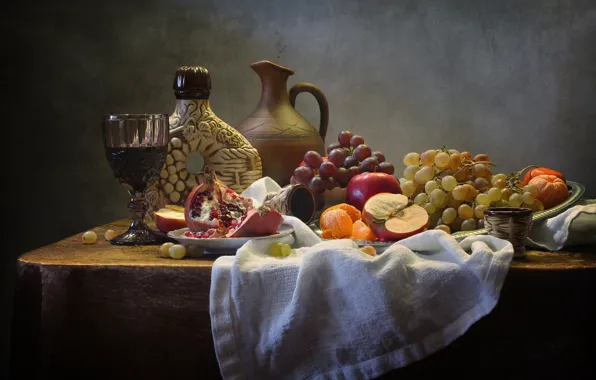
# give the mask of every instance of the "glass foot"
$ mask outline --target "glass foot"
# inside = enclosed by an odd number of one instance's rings
[[[110,243],[114,245],[160,245],[166,242],[174,242],[174,241],[161,232],[158,232],[147,229],[134,229],[130,228],[126,232],[113,238]]]

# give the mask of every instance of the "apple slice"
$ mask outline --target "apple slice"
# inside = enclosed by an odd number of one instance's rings
[[[184,208],[180,206],[172,205],[166,205],[165,207],[159,210],[154,213],[154,219],[156,227],[162,232],[166,233],[175,230],[187,227],[184,212]]]
[[[401,194],[381,193],[370,197],[365,204],[363,210],[363,216],[366,223],[381,241],[397,241],[424,231],[427,227],[429,218],[427,211],[422,207],[417,205],[409,205],[407,197]]]

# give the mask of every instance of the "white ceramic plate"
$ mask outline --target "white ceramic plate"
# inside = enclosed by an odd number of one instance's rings
[[[239,248],[250,240],[256,240],[273,239],[288,235],[294,231],[292,227],[286,224],[282,224],[279,229],[279,233],[272,235],[256,237],[224,238],[195,238],[187,237],[183,235],[189,229],[186,228],[170,231],[167,235],[181,244],[186,245],[198,246],[210,250],[234,250]]]

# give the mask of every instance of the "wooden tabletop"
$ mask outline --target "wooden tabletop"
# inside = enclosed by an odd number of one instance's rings
[[[213,261],[219,256],[213,255],[201,255],[200,251],[191,253],[182,260],[177,260],[159,257],[159,246],[115,246],[106,241],[103,236],[106,230],[111,229],[119,233],[126,231],[130,220],[123,219],[93,229],[98,235],[97,243],[90,245],[83,245],[81,241],[82,232],[60,241],[29,252],[21,256],[19,262],[44,265],[98,265],[195,267],[211,268]],[[555,252],[528,250],[526,258],[513,260],[510,269],[514,271],[519,270],[558,270],[581,269],[596,269],[596,246],[579,246],[568,250]]]

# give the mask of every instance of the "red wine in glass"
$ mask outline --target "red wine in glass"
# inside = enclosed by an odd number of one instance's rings
[[[153,230],[144,222],[148,207],[144,194],[147,187],[157,180],[166,158],[169,138],[169,123],[167,114],[121,114],[104,116],[103,133],[105,154],[114,175],[120,183],[129,193],[131,197],[129,206],[132,216],[132,222],[126,232],[110,240],[110,244],[121,245],[157,245],[170,240],[167,236],[160,232]]]

